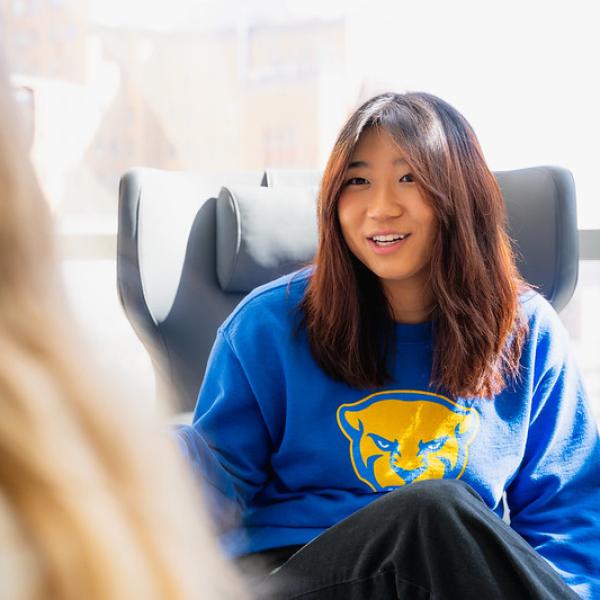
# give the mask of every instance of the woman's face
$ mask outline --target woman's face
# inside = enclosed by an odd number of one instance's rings
[[[380,279],[392,303],[396,297],[409,295],[413,299],[420,294],[426,294],[429,287],[429,266],[434,238],[437,228],[434,211],[414,181],[408,164],[388,133],[384,130],[373,128],[367,130],[361,135],[350,161],[337,209],[342,232],[347,245],[356,257]]]

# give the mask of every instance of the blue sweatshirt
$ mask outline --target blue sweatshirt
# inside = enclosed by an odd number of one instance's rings
[[[600,598],[600,443],[597,428],[567,341],[566,332],[550,305],[533,290],[522,295],[521,304],[530,326],[523,352],[521,380],[492,399],[478,400],[450,397],[430,387],[433,350],[432,323],[395,325],[396,343],[391,382],[380,389],[358,390],[325,375],[312,356],[298,307],[311,272],[307,270],[287,276],[259,288],[247,296],[218,330],[191,426],[179,427],[188,456],[201,476],[219,491],[221,509],[227,497],[239,508],[242,525],[224,539],[233,555],[305,543],[390,490],[414,481],[431,478],[461,479],[475,489],[493,512],[502,517],[504,492],[509,506],[511,526],[532,545],[582,598]]]

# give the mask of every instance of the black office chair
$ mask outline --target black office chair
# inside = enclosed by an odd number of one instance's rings
[[[216,330],[246,293],[255,287],[309,262],[313,257],[317,242],[315,201],[320,176],[316,171],[271,170],[264,173],[195,174],[136,168],[124,175],[120,182],[117,266],[118,292],[126,314],[151,356],[155,369],[159,394],[165,385],[174,390],[182,411],[191,411],[194,406]],[[569,302],[576,285],[578,269],[578,246],[574,181],[570,172],[562,168],[545,166],[496,173],[507,207],[510,237],[514,240],[520,272],[560,311]]]

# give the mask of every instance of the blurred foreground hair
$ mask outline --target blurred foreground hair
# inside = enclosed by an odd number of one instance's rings
[[[96,371],[78,338],[59,280],[50,215],[23,147],[4,70],[0,64],[0,314],[0,558],[0,597],[12,600],[29,599],[199,599],[247,598],[235,573],[225,561],[213,535],[197,491],[167,431],[151,414],[138,411],[139,405],[117,394]]]

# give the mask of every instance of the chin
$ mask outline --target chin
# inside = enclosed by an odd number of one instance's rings
[[[410,279],[415,274],[408,272],[402,272],[394,271],[396,272],[384,271],[383,270],[377,271],[373,270],[373,273],[383,282],[387,282],[391,283],[396,282],[401,282]]]

